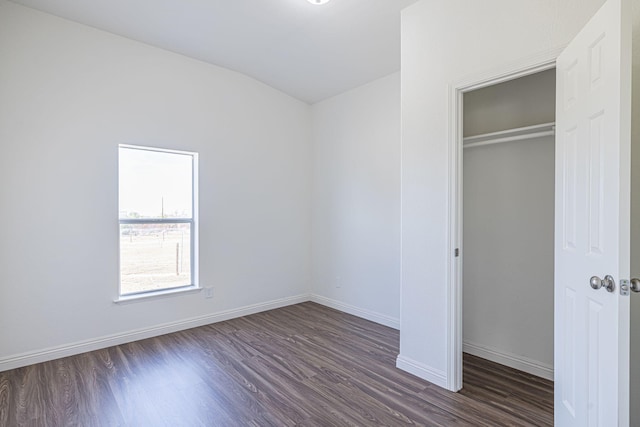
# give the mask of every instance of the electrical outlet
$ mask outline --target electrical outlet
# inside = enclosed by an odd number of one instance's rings
[[[342,278],[339,276],[336,277],[336,283],[335,281],[336,285],[335,284],[336,288],[341,288],[342,286]]]
[[[204,291],[205,298],[212,298],[213,296],[213,288],[211,287],[206,287],[205,286]]]

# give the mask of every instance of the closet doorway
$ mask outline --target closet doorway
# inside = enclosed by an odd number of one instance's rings
[[[462,351],[543,378],[553,380],[554,306],[554,206],[555,144],[554,131],[556,91],[554,68],[467,92],[463,94],[462,195]]]

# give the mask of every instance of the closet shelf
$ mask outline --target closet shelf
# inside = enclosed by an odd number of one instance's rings
[[[463,147],[468,148],[507,142],[519,141],[547,136],[555,135],[555,123],[551,122],[537,125],[484,134],[473,136],[463,138]]]

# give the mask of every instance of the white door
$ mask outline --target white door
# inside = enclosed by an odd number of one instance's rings
[[[630,245],[630,187],[631,11],[627,0],[608,0],[557,60],[555,274],[555,419],[557,426],[627,426],[629,422],[629,296],[620,296],[620,279],[629,279]],[[611,293],[604,287],[593,289],[589,282],[593,275],[603,279],[607,275],[612,276],[616,286]],[[602,281],[594,279],[594,285],[601,285]]]

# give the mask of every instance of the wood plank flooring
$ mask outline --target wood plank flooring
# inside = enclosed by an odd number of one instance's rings
[[[468,355],[464,359],[464,389],[459,393],[449,392],[395,368],[399,337],[398,331],[312,303],[304,303],[241,318],[0,373],[0,426],[379,426],[544,426],[553,424],[553,388],[551,382]]]

